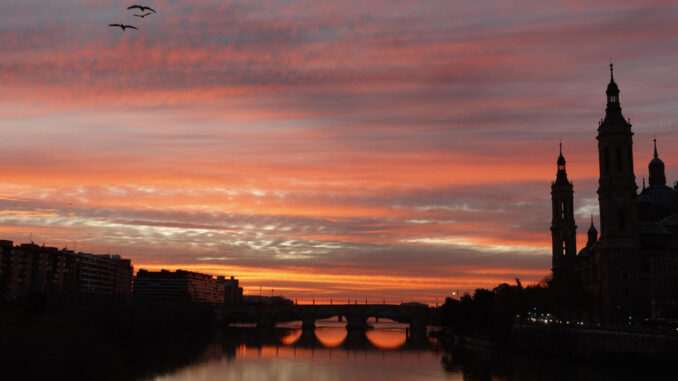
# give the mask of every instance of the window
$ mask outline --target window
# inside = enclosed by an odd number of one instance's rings
[[[616,146],[616,168],[617,172],[621,172],[623,168],[622,167],[622,158],[620,146]]]

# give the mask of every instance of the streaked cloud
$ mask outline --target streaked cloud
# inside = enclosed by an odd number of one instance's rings
[[[673,35],[678,6],[669,1],[597,2],[360,1],[155,1],[159,14],[135,21],[118,0],[52,2],[28,0],[0,4],[0,209],[0,237],[26,242],[30,233],[37,242],[98,252],[121,252],[143,266],[191,268],[240,276],[248,290],[275,288],[295,298],[319,295],[371,297],[370,290],[396,297],[444,297],[450,289],[486,287],[518,277],[535,282],[549,272],[549,184],[554,177],[557,142],[563,140],[569,173],[575,184],[576,216],[583,234],[590,214],[597,214],[596,128],[603,111],[608,59],[614,57],[624,113],[634,122],[637,177],[642,178],[651,155],[651,136],[656,133],[669,180],[678,177],[674,111],[678,42]],[[139,22],[141,30],[123,32],[106,27],[109,22]]]

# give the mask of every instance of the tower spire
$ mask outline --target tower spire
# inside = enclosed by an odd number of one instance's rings
[[[563,155],[562,150],[562,140],[559,144],[559,155],[557,159],[557,175],[556,184],[569,184],[569,180],[567,179],[566,166],[566,161]]]
[[[589,228],[587,232],[588,237],[588,241],[587,242],[586,247],[591,247],[597,240],[598,233],[596,228],[595,227],[593,219],[593,215],[591,212],[591,223]]]
[[[653,139],[654,145],[654,158],[658,158],[658,155],[656,141],[656,135]]]
[[[608,84],[606,91],[607,101],[606,114],[603,122],[600,126],[611,126],[609,125],[627,127],[628,123],[622,115],[619,97],[619,88],[614,79],[613,70],[613,64],[610,62],[610,81]]]
[[[666,184],[665,167],[663,162],[660,158],[659,160],[656,142],[656,136],[653,140],[654,146],[653,158],[650,162],[648,167],[649,169],[649,184],[652,188],[652,186],[663,186]]]

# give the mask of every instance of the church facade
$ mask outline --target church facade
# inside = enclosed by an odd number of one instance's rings
[[[658,155],[655,141],[654,155],[649,164],[649,185],[638,189],[633,166],[633,134],[630,122],[623,116],[619,98],[619,88],[614,79],[612,63],[610,69],[610,81],[606,89],[607,104],[604,118],[598,124],[599,183],[598,192],[600,216],[600,237],[592,219],[588,232],[587,245],[578,252],[576,246],[576,226],[574,216],[574,189],[567,177],[566,162],[561,150],[558,158],[556,180],[551,184],[552,207],[552,286],[562,303],[563,314],[570,318],[594,322],[620,324],[636,324],[652,319],[669,319],[678,317],[678,186],[666,186],[665,165]]]

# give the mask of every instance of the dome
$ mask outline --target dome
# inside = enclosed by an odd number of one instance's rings
[[[590,245],[585,247],[580,250],[577,256],[580,257],[589,257],[593,255],[596,251],[599,245],[598,242],[595,242]]]
[[[678,207],[678,201],[676,198],[676,191],[669,187],[664,185],[660,185],[658,186],[653,186],[646,188],[639,199],[639,201],[651,203],[653,207],[666,211],[676,210]]]
[[[587,232],[589,234],[595,234],[593,233],[597,234],[597,230],[593,224],[592,222]]]

